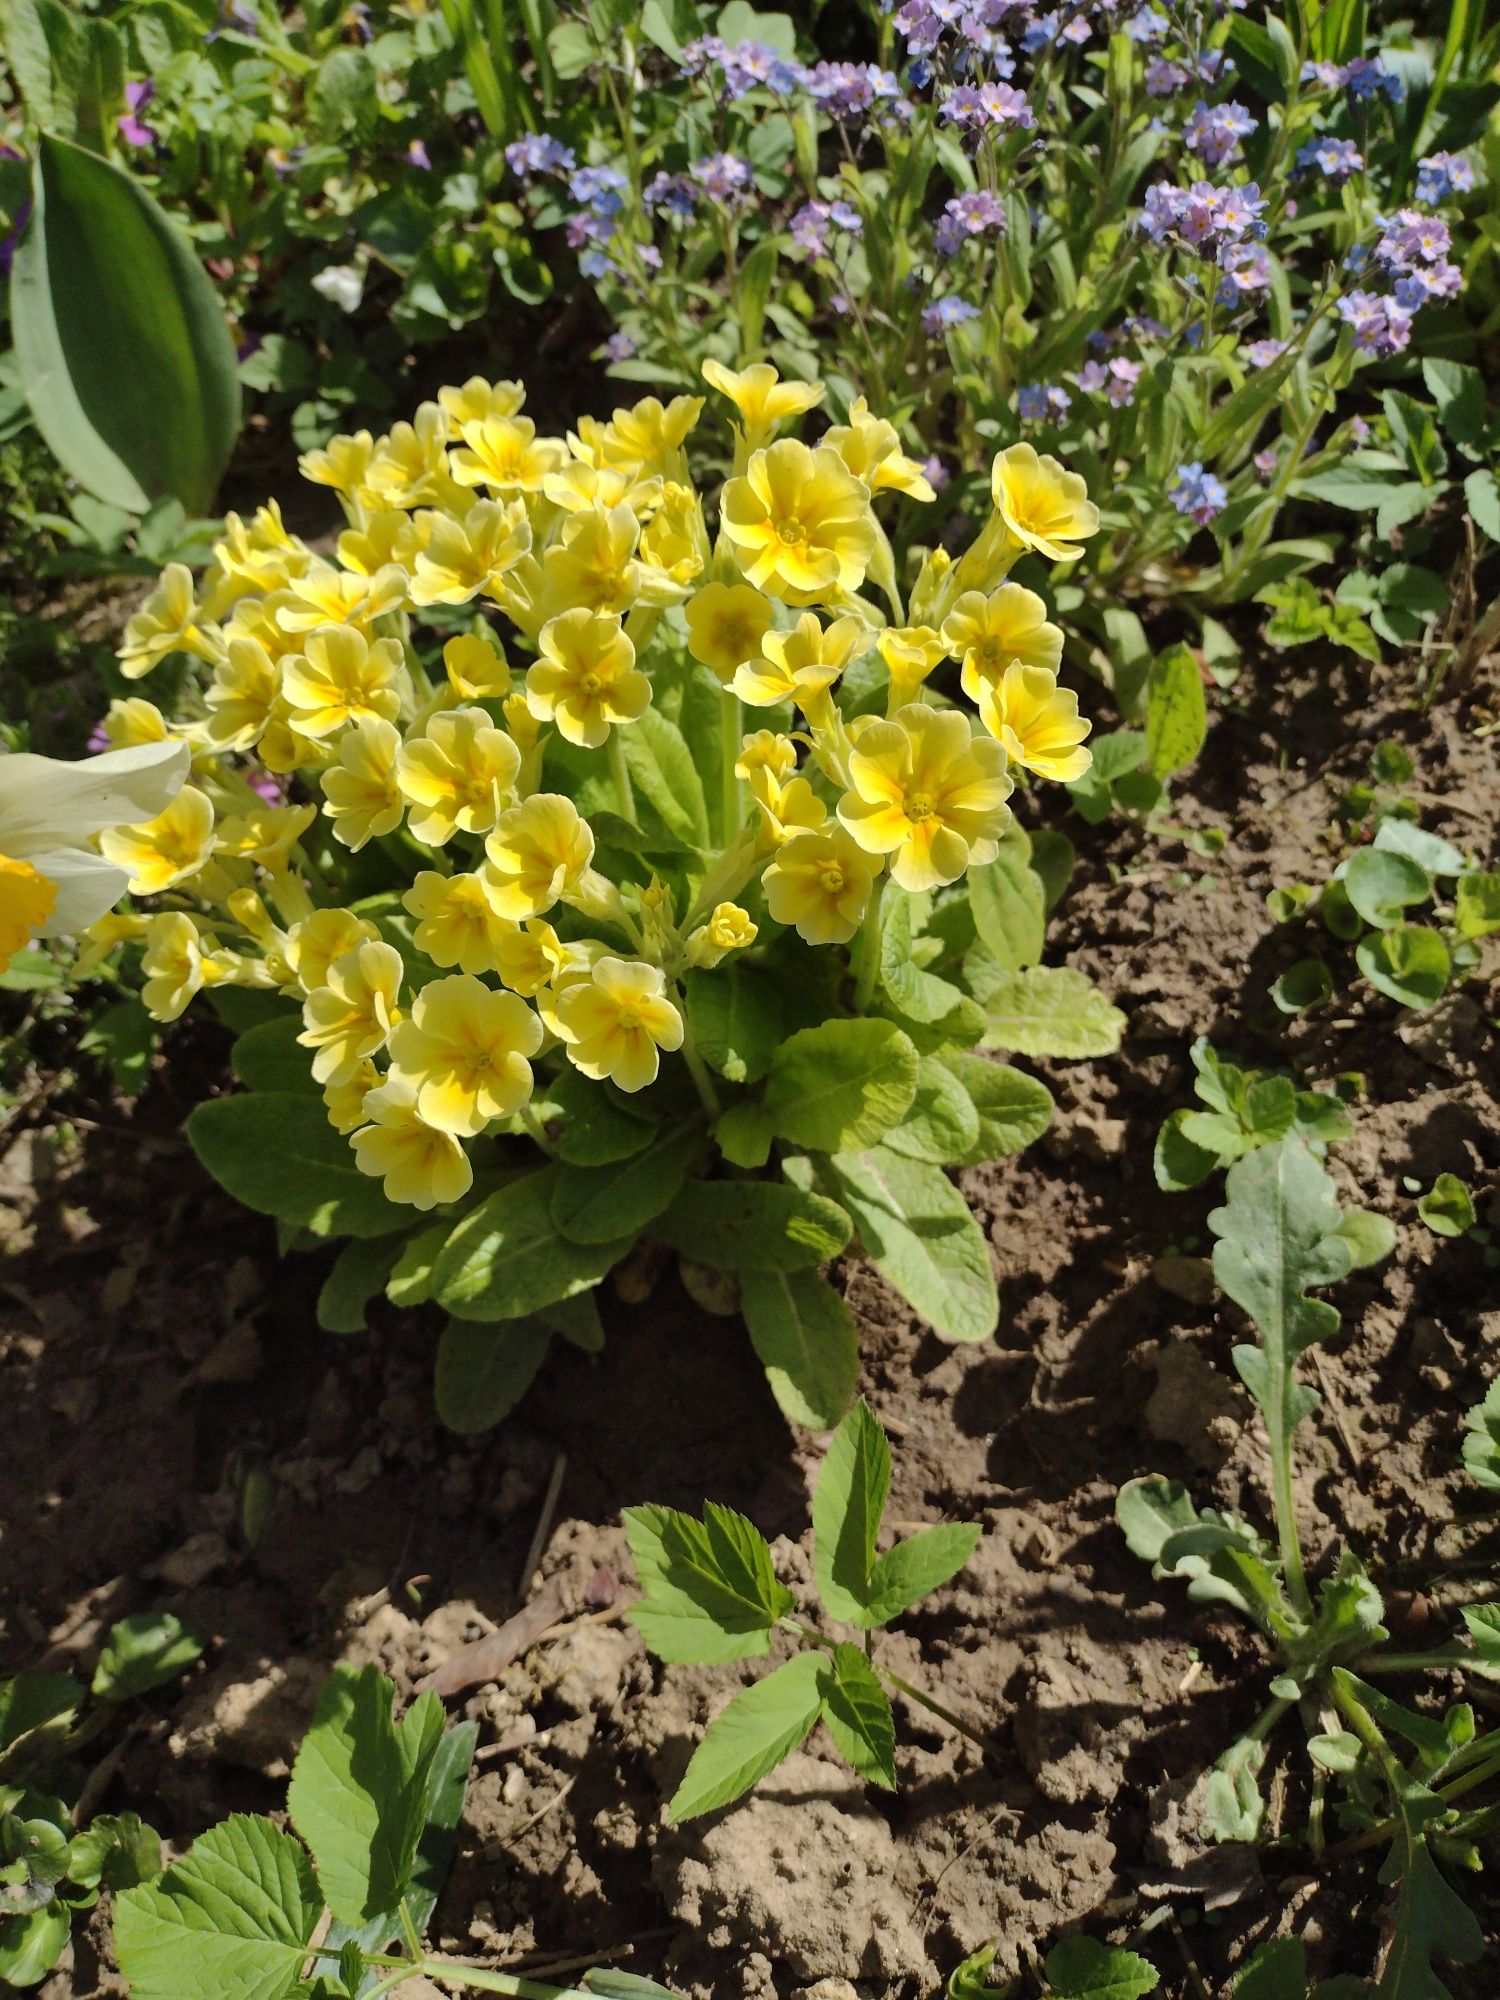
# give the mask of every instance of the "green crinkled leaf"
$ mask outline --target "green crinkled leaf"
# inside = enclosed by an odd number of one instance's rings
[[[291,1092],[321,1099],[321,1090],[312,1075],[312,1051],[297,1044],[303,1026],[300,1014],[292,1012],[259,1023],[236,1038],[230,1052],[231,1067],[248,1092]]]
[[[767,1080],[763,1104],[780,1137],[816,1152],[838,1152],[872,1144],[903,1119],[916,1093],[918,1053],[910,1038],[893,1024],[875,1019],[830,1020],[792,1035],[779,1049]]]
[[[840,1153],[825,1165],[827,1182],[852,1219],[866,1253],[891,1284],[940,1335],[956,1341],[981,1341],[992,1335],[998,1322],[999,1300],[986,1241],[964,1199],[941,1169],[877,1146],[858,1153]]]
[[[703,790],[692,752],[679,729],[653,706],[628,728],[620,732],[631,783],[638,798],[651,808],[671,835],[690,848],[704,850],[709,844],[709,829]]]
[[[1152,662],[1147,681],[1146,771],[1158,780],[1193,763],[1204,744],[1207,724],[1203,679],[1196,658],[1186,645],[1174,645]]]
[[[1159,1981],[1156,1969],[1135,1953],[1119,1948],[1105,1946],[1086,1936],[1076,1935],[1062,1940],[1048,1955],[1045,1966],[1046,1978],[1054,2000],[1140,2000],[1157,1989]]]
[[[175,1613],[138,1613],[116,1623],[111,1629],[95,1669],[92,1692],[103,1700],[118,1701],[138,1696],[177,1677],[202,1654],[203,1642]]]
[[[848,1408],[857,1383],[859,1364],[858,1336],[853,1317],[841,1294],[824,1278],[811,1271],[746,1271],[741,1278],[741,1307],[750,1336],[779,1406],[791,1421],[818,1431],[836,1425]]]
[[[1292,1632],[1295,1623],[1282,1593],[1272,1551],[1242,1523],[1213,1509],[1197,1509],[1181,1483],[1153,1475],[1127,1481],[1116,1497],[1116,1520],[1132,1553],[1152,1565],[1154,1576],[1184,1578],[1190,1599],[1201,1602],[1226,1601],[1263,1628],[1279,1634]]]
[[[409,1887],[418,1841],[424,1824],[428,1777],[445,1724],[441,1703],[432,1694],[420,1696],[397,1725],[392,1718],[393,1686],[376,1667],[352,1668],[336,1667],[322,1691],[313,1721],[297,1754],[288,1791],[288,1810],[294,1826],[312,1851],[323,1893],[334,1914],[345,1923],[360,1924],[396,1911]]]
[[[707,1151],[704,1134],[696,1122],[659,1129],[644,1149],[621,1161],[605,1166],[559,1165],[549,1202],[552,1221],[568,1241],[587,1245],[633,1237],[669,1207],[685,1179]]]
[[[1500,871],[1481,871],[1475,870],[1460,877],[1455,894],[1455,927],[1460,938],[1474,939],[1500,929]]]
[[[365,1329],[368,1301],[384,1291],[411,1239],[404,1234],[386,1238],[350,1240],[341,1250],[320,1291],[316,1309],[317,1322],[323,1330],[338,1334],[355,1334]]]
[[[135,2000],[282,2000],[293,1992],[325,1904],[309,1859],[301,1844],[265,1818],[234,1815],[198,1838],[187,1856],[154,1881],[124,1892],[114,1900],[114,1953]]]
[[[972,1054],[950,1054],[937,1058],[963,1086],[979,1118],[979,1135],[971,1149],[954,1164],[971,1167],[1014,1154],[1039,1138],[1049,1128],[1056,1107],[1044,1083],[1005,1063]]]
[[[667,1810],[674,1824],[726,1805],[746,1792],[806,1739],[822,1714],[826,1656],[812,1651],[800,1654],[738,1695],[707,1729]]]
[[[886,1135],[885,1143],[894,1151],[936,1164],[960,1162],[973,1152],[981,1136],[979,1115],[960,1079],[938,1058],[928,1056],[920,1059],[915,1097],[903,1121]]]
[[[1297,1359],[1307,1347],[1337,1331],[1340,1316],[1332,1306],[1306,1296],[1311,1287],[1335,1283],[1352,1268],[1352,1247],[1341,1231],[1342,1219],[1333,1182],[1302,1140],[1288,1136],[1234,1164],[1226,1179],[1226,1205],[1212,1212],[1208,1222],[1217,1239],[1212,1263],[1220,1287],[1252,1318],[1260,1337],[1258,1346],[1240,1345],[1233,1350],[1235,1366],[1265,1415],[1274,1454],[1289,1449],[1291,1434],[1316,1405],[1317,1397],[1294,1379]]]
[[[894,1719],[889,1698],[865,1656],[854,1644],[839,1643],[820,1678],[824,1721],[839,1752],[861,1778],[884,1789],[895,1790],[896,1780],[894,1761],[895,1742]]]
[[[434,1398],[437,1414],[446,1428],[458,1435],[474,1435],[495,1427],[519,1404],[539,1372],[550,1345],[550,1330],[534,1317],[491,1324],[449,1318],[439,1339],[434,1374]]]
[[[410,1215],[385,1199],[380,1181],[360,1172],[348,1140],[333,1130],[319,1097],[290,1091],[257,1091],[203,1102],[192,1111],[184,1128],[194,1151],[209,1173],[242,1205],[321,1236],[379,1237],[400,1228]]]
[[[972,1523],[945,1523],[926,1529],[896,1544],[876,1561],[868,1580],[866,1614],[860,1623],[882,1627],[931,1592],[951,1580],[971,1558],[981,1539],[981,1527]]]
[[[876,1539],[889,1490],[892,1462],[885,1434],[863,1399],[848,1412],[831,1442],[820,1469],[812,1507],[814,1534],[814,1573],[822,1602],[832,1617],[863,1626],[878,1622],[868,1617],[869,1581],[875,1562]]]
[[[651,1224],[651,1234],[698,1262],[729,1269],[773,1272],[809,1269],[838,1255],[849,1241],[850,1219],[836,1202],[779,1181],[688,1181],[668,1209]]]
[[[689,971],[683,979],[683,993],[687,1021],[696,1051],[709,1066],[730,1081],[742,1084],[756,1082],[769,1071],[781,1040],[783,1013],[780,994],[774,976],[758,967],[730,963],[710,970]]]
[[[668,1664],[717,1663],[766,1655],[773,1625],[794,1607],[792,1595],[775,1577],[769,1547],[750,1521],[728,1509],[709,1502],[702,1523],[676,1510],[646,1504],[625,1510],[623,1517],[643,1596],[628,1614],[649,1649]]]
[[[928,1024],[940,1021],[962,1002],[964,997],[959,988],[922,968],[914,959],[911,902],[909,895],[890,889],[882,902],[879,964],[881,984],[895,1011],[915,1023]]]
[[[1076,968],[1036,966],[1005,978],[989,995],[983,1045],[1029,1056],[1050,1056],[1073,1060],[1112,1054],[1119,1048],[1127,1020]]]
[[[557,1111],[557,1125],[552,1143],[560,1160],[579,1167],[600,1167],[631,1158],[644,1150],[657,1128],[657,1120],[645,1106],[624,1101],[607,1087],[569,1068],[547,1083],[547,1098]]]
[[[431,1294],[456,1317],[484,1321],[520,1318],[592,1288],[632,1246],[633,1238],[579,1245],[564,1238],[553,1220],[551,1204],[560,1166],[551,1165],[508,1184],[487,1198],[454,1228],[433,1264]]]
[[[999,844],[999,853],[992,863],[969,869],[966,879],[973,918],[980,938],[1001,972],[1017,972],[1038,964],[1042,955],[1046,921],[1046,897],[1042,879],[1032,864],[1030,838],[1015,824]]]
[[[775,1136],[774,1128],[758,1099],[746,1098],[725,1109],[715,1124],[714,1138],[725,1158],[733,1165],[753,1171],[763,1167],[769,1159]]]

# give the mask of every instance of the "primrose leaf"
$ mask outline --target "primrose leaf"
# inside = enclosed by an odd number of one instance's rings
[[[979,1134],[972,1148],[954,1164],[965,1166],[982,1164],[1018,1152],[1041,1136],[1051,1123],[1055,1107],[1049,1089],[1037,1079],[1005,1063],[974,1054],[960,1053],[937,1058],[963,1086],[979,1119]]]
[[[1206,738],[1206,710],[1203,680],[1196,658],[1188,647],[1174,644],[1153,662],[1147,680],[1146,771],[1158,780],[1194,762]]]
[[[623,1100],[608,1087],[585,1077],[570,1067],[548,1084],[546,1094],[560,1121],[552,1141],[557,1157],[567,1164],[583,1167],[603,1166],[638,1155],[649,1144],[656,1129],[656,1119],[642,1104]]]
[[[1467,1433],[1463,1442],[1463,1458],[1466,1470],[1480,1487],[1500,1494],[1500,1376],[1491,1384],[1483,1401],[1467,1410],[1464,1421]],[[3,1733],[3,1717],[0,1717],[0,1733]]]
[[[105,1700],[118,1701],[138,1696],[177,1677],[201,1655],[204,1642],[172,1613],[140,1613],[120,1621],[112,1627],[98,1661],[92,1683],[92,1693]]]
[[[695,1048],[709,1066],[730,1081],[743,1084],[760,1080],[772,1066],[782,1035],[782,1007],[779,989],[770,974],[749,966],[730,964],[711,971],[689,971],[683,989],[687,1020]]]
[[[1194,1115],[1190,1110],[1180,1109],[1169,1115],[1160,1129],[1154,1148],[1153,1165],[1157,1185],[1166,1192],[1182,1192],[1198,1185],[1225,1162],[1219,1148],[1189,1138],[1184,1128],[1187,1120]]]
[[[903,1119],[917,1090],[918,1056],[912,1040],[892,1023],[873,1019],[830,1020],[792,1035],[778,1050],[766,1084],[763,1104],[779,1135],[795,1145],[822,1152],[839,1152],[872,1144]]]
[[[191,1112],[185,1129],[196,1156],[211,1175],[244,1206],[323,1236],[380,1237],[400,1228],[410,1215],[386,1200],[380,1182],[360,1172],[348,1142],[332,1129],[319,1096],[298,1091],[258,1091],[205,1101]]]
[[[741,1306],[750,1336],[779,1405],[790,1421],[820,1431],[835,1425],[848,1409],[857,1384],[859,1363],[858,1336],[854,1321],[841,1293],[813,1271],[746,1271],[741,1277]]]
[[[903,1121],[886,1136],[885,1144],[893,1151],[936,1164],[961,1161],[978,1144],[980,1133],[979,1114],[960,1081],[937,1057],[925,1056],[919,1062],[916,1096]]]
[[[882,1626],[958,1573],[970,1559],[981,1538],[981,1527],[972,1523],[939,1524],[897,1543],[874,1563],[867,1585],[868,1603],[861,1624]]]
[[[551,1219],[563,1236],[577,1244],[611,1243],[635,1235],[668,1207],[706,1148],[703,1134],[696,1124],[671,1124],[651,1136],[646,1146],[622,1161],[600,1166],[559,1165],[550,1198]]]
[[[861,1778],[891,1791],[896,1783],[894,1763],[895,1737],[891,1704],[875,1672],[858,1647],[843,1642],[837,1646],[822,1675],[823,1719],[840,1753]]]
[[[313,1720],[298,1752],[288,1791],[288,1812],[313,1854],[323,1893],[336,1918],[356,1925],[396,1912],[410,1884],[417,1843],[422,1830],[428,1777],[445,1724],[441,1704],[433,1694],[420,1696],[398,1725],[392,1720],[393,1687],[374,1665],[358,1670],[337,1666],[322,1691]]]
[[[1028,1056],[1049,1056],[1072,1060],[1112,1054],[1119,1048],[1127,1020],[1076,968],[1035,966],[1006,977],[990,992],[987,1004],[987,1027],[982,1046],[998,1048]]]
[[[1080,1934],[1062,1940],[1048,1955],[1045,1965],[1046,1978],[1054,2000],[1142,2000],[1158,1987],[1158,1973],[1147,1961],[1124,1949],[1108,1947]]]
[[[826,1656],[811,1650],[797,1656],[738,1695],[707,1729],[669,1806],[668,1815],[674,1824],[726,1805],[751,1788],[806,1739],[822,1714],[824,1678],[828,1663]]]
[[[364,1329],[369,1301],[384,1291],[410,1238],[394,1235],[384,1238],[354,1238],[343,1246],[319,1293],[316,1309],[318,1325],[327,1332],[352,1335]]]
[[[842,1207],[826,1197],[782,1182],[750,1180],[687,1181],[667,1209],[652,1222],[650,1233],[695,1261],[726,1269],[773,1272],[804,1270],[826,1262],[840,1253],[849,1241],[852,1223]]]
[[[869,1616],[869,1582],[875,1562],[876,1539],[890,1486],[891,1458],[886,1435],[862,1398],[844,1419],[831,1442],[819,1473],[812,1509],[814,1532],[814,1572],[822,1601],[832,1616],[864,1627],[878,1622]]]
[[[998,1323],[998,1295],[986,1240],[961,1193],[938,1167],[877,1146],[860,1153],[841,1153],[826,1163],[826,1179],[853,1222],[865,1251],[883,1275],[942,1337],[966,1343],[988,1339]]]
[[[956,986],[918,966],[913,957],[911,902],[907,895],[888,893],[882,905],[879,966],[882,985],[895,1010],[915,1023],[928,1024],[940,1021],[962,1002],[964,996]]]
[[[264,1818],[234,1815],[198,1838],[186,1857],[153,1881],[117,1895],[113,1905],[114,1953],[134,2000],[285,2000],[294,1990],[325,1903],[302,1844]]]
[[[648,1648],[667,1664],[720,1663],[767,1654],[773,1625],[793,1608],[793,1596],[776,1578],[768,1544],[748,1520],[728,1509],[709,1502],[702,1523],[679,1511],[652,1505],[626,1509],[623,1518],[644,1597],[628,1613]]]
[[[1000,851],[993,862],[971,869],[966,877],[971,908],[979,937],[1003,972],[1018,972],[1039,963],[1043,950],[1046,919],[1046,895],[1041,876],[1032,865],[1030,838],[1015,824],[1000,843]]]
[[[68,1942],[71,1931],[71,1912],[62,1904],[54,1903],[13,1916],[0,1923],[0,1980],[13,1990],[18,1991],[39,1985],[54,1968]]]
[[[1231,1167],[1226,1182],[1227,1204],[1211,1213],[1208,1224],[1218,1239],[1212,1261],[1219,1286],[1252,1318],[1260,1337],[1260,1346],[1239,1345],[1233,1350],[1234,1365],[1264,1413],[1274,1454],[1286,1451],[1297,1425],[1316,1407],[1316,1395],[1295,1381],[1296,1360],[1307,1347],[1337,1331],[1340,1316],[1331,1305],[1306,1296],[1310,1287],[1334,1283],[1347,1274],[1353,1261],[1350,1243],[1341,1233],[1341,1219],[1334,1184],[1303,1141],[1291,1135],[1251,1154]]]
[[[534,1318],[490,1324],[449,1318],[439,1338],[434,1372],[434,1401],[440,1421],[456,1435],[474,1435],[493,1428],[518,1405],[538,1373],[550,1347],[550,1330]]]
[[[1472,1655],[1463,1662],[1470,1670],[1491,1681],[1500,1680],[1500,1605],[1464,1606],[1461,1611],[1473,1648]]]
[[[431,1294],[455,1316],[485,1322],[523,1317],[593,1287],[632,1246],[633,1237],[577,1245],[561,1234],[552,1216],[552,1198],[562,1168],[552,1165],[513,1181],[490,1195],[456,1225],[436,1259],[431,1276]]]

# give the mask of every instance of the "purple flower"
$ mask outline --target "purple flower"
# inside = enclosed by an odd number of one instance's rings
[[[534,175],[545,173],[570,174],[575,168],[575,156],[572,149],[548,134],[529,134],[504,147],[504,157],[510,170],[524,181],[529,182]]]
[[[1111,405],[1116,408],[1130,406],[1143,369],[1142,364],[1118,356],[1107,363],[1089,360],[1074,380],[1080,391],[1087,394],[1105,393]]]
[[[602,351],[603,357],[612,363],[622,362],[631,358],[638,352],[636,342],[625,332],[616,332],[604,343]]]
[[[627,178],[615,168],[586,166],[572,170],[568,179],[568,190],[573,199],[586,207],[598,218],[611,221],[620,213],[623,206],[622,193],[628,186]]]
[[[1255,130],[1255,119],[1247,108],[1232,101],[1211,108],[1201,98],[1195,105],[1184,129],[1184,142],[1188,150],[1200,156],[1210,166],[1221,166],[1239,157],[1241,140]]]
[[[1347,434],[1351,443],[1357,446],[1362,445],[1368,441],[1372,434],[1371,427],[1363,417],[1355,416],[1349,419],[1347,426]]]
[[[1124,22],[1124,32],[1131,41],[1145,45],[1164,39],[1171,26],[1165,15],[1155,6],[1141,9]]]
[[[86,752],[90,755],[100,755],[111,748],[105,720],[100,719],[93,727],[86,743]]]
[[[921,317],[924,330],[930,335],[937,335],[947,328],[979,317],[980,307],[950,293],[923,309]]]
[[[117,129],[127,144],[137,147],[148,147],[156,145],[157,131],[137,115],[150,105],[157,93],[153,80],[139,82],[128,82],[125,87],[126,114],[117,119]]]
[[[711,199],[725,206],[733,206],[745,200],[753,190],[753,172],[748,162],[722,151],[694,162],[689,170],[692,177]]]
[[[1021,387],[1017,393],[1017,407],[1021,420],[1028,423],[1061,422],[1071,407],[1071,397],[1057,384],[1032,384]]]
[[[407,149],[406,158],[410,165],[424,171],[431,171],[431,162],[425,142],[418,138],[412,140]]]
[[[285,804],[287,796],[285,781],[279,776],[260,766],[253,766],[244,774],[252,790],[266,803],[273,806]]]
[[[950,482],[951,476],[948,470],[939,457],[935,454],[930,456],[922,462],[922,471],[935,493],[941,493]]]
[[[1270,478],[1275,474],[1278,463],[1278,455],[1274,448],[1268,447],[1255,454],[1252,462],[1258,473],[1264,478]]]
[[[1267,368],[1282,356],[1286,350],[1286,343],[1276,339],[1264,338],[1243,347],[1244,359],[1257,371]]]
[[[1413,312],[1398,302],[1357,289],[1338,300],[1336,309],[1340,317],[1351,330],[1356,349],[1361,353],[1378,358],[1387,358],[1404,350],[1410,341]]]
[[[1296,166],[1303,171],[1316,171],[1335,186],[1343,184],[1354,173],[1363,170],[1364,162],[1360,151],[1352,141],[1324,136],[1307,142],[1297,151]]]
[[[1194,461],[1179,465],[1174,482],[1167,495],[1179,513],[1191,519],[1197,526],[1205,526],[1221,512],[1227,503],[1227,491],[1222,481],[1215,475],[1206,471],[1201,463]]]
[[[1301,71],[1301,81],[1305,83],[1316,83],[1320,89],[1331,91],[1340,88],[1344,80],[1344,70],[1339,64],[1328,61],[1304,62]]]
[[[806,83],[810,94],[835,119],[844,120],[865,116],[879,105],[903,120],[910,115],[910,106],[904,98],[899,81],[894,75],[874,64],[820,62],[807,75]]]
[[[1350,98],[1356,102],[1369,101],[1382,91],[1393,104],[1401,102],[1405,94],[1405,86],[1401,78],[1377,57],[1360,56],[1351,60],[1344,68],[1341,80]]]
[[[1417,161],[1416,201],[1436,205],[1458,194],[1470,191],[1477,185],[1474,166],[1462,156],[1438,151]]]
[[[1189,72],[1176,62],[1156,54],[1148,62],[1145,73],[1145,85],[1148,96],[1155,98],[1170,98],[1190,82]]]
[[[944,24],[928,0],[907,0],[895,15],[894,24],[897,30],[906,39],[909,52],[913,55],[929,54],[936,48],[943,32]]]
[[[697,210],[698,190],[688,176],[658,172],[644,187],[642,193],[643,204],[649,213],[664,210],[671,215],[681,219],[690,218]]]
[[[1232,244],[1221,249],[1219,259],[1222,276],[1216,297],[1218,303],[1232,310],[1240,306],[1246,299],[1267,291],[1271,281],[1270,257],[1264,246],[1259,244]]]
[[[934,245],[939,256],[948,257],[956,255],[965,242],[991,231],[1003,233],[1006,221],[1004,206],[993,193],[981,190],[959,194],[948,201],[934,232]]]

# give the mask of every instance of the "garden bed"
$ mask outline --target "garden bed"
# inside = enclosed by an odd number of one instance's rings
[[[1339,1529],[1369,1564],[1400,1642],[1435,1643],[1494,1556],[1494,1527],[1459,1474],[1460,1413],[1481,1396],[1500,1355],[1500,1289],[1477,1241],[1435,1237],[1417,1217],[1413,1187],[1500,1167],[1492,997],[1471,984],[1429,1013],[1403,1015],[1364,986],[1308,1024],[1277,1015],[1266,993],[1299,947],[1265,912],[1268,890],[1328,876],[1333,808],[1385,737],[1409,750],[1424,825],[1472,848],[1494,821],[1494,744],[1471,734],[1478,707],[1413,712],[1404,675],[1314,647],[1255,660],[1214,712],[1206,751],[1172,806],[1176,826],[1228,833],[1220,854],[1196,855],[1180,834],[1068,823],[1080,860],[1047,952],[1086,971],[1130,1018],[1118,1059],[1038,1066],[1059,1099],[1053,1129],[1024,1157],[961,1176],[1001,1276],[1001,1330],[977,1347],[940,1344],[860,1261],[834,1270],[861,1324],[862,1388],[893,1440],[895,1521],[979,1520],[985,1537],[966,1571],[897,1625],[886,1656],[1001,1744],[995,1763],[916,1709],[900,1717],[897,1795],[868,1792],[814,1738],[741,1805],[675,1829],[661,1809],[736,1671],[657,1666],[620,1615],[635,1591],[619,1510],[640,1501],[738,1506],[774,1541],[783,1574],[807,1580],[808,1481],[819,1456],[788,1431],[738,1322],[704,1313],[667,1273],[644,1304],[607,1300],[605,1352],[556,1351],[516,1418],[474,1440],[442,1431],[430,1406],[432,1322],[377,1306],[374,1333],[339,1341],[314,1324],[317,1261],[275,1262],[272,1230],[212,1187],[180,1137],[181,1117],[224,1058],[216,1029],[194,1022],[136,1105],[98,1106],[64,1138],[60,1105],[13,1134],[0,1168],[15,1250],[3,1273],[0,1391],[11,1414],[0,1478],[7,1592],[0,1668],[85,1656],[123,1612],[169,1606],[210,1638],[203,1665],[140,1712],[107,1779],[109,1801],[141,1808],[179,1848],[228,1810],[272,1811],[328,1667],[374,1660],[405,1690],[542,1593],[557,1591],[556,1630],[449,1706],[481,1720],[479,1758],[434,1939],[464,1955],[614,1962],[700,1996],[931,1996],[965,1955],[998,1936],[997,1972],[1013,1970],[1075,1922],[1146,1950],[1172,2000],[1217,1993],[1253,1944],[1295,1927],[1321,1973],[1368,1972],[1379,1954],[1384,1893],[1359,1857],[1308,1872],[1301,1761],[1263,1777],[1286,1847],[1199,1846],[1183,1795],[1256,1708],[1265,1660],[1242,1625],[1200,1613],[1128,1553],[1112,1512],[1120,1485],[1150,1470],[1264,1524],[1263,1452],[1227,1358],[1240,1315],[1217,1298],[1206,1263],[1208,1193],[1161,1194],[1149,1162],[1162,1119],[1190,1099],[1188,1045],[1202,1033],[1238,1062],[1365,1076],[1351,1137],[1329,1155],[1341,1192],[1399,1226],[1397,1254],[1338,1288],[1345,1335],[1323,1350],[1301,1511],[1312,1565]],[[84,1939],[48,1999],[120,1990]],[[1469,1891],[1489,1938],[1500,1930],[1500,1904],[1481,1878]],[[1484,1968],[1445,1973],[1458,2000],[1487,1991]]]

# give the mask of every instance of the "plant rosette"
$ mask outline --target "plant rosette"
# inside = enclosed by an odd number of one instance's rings
[[[611,1269],[637,1290],[662,1256],[631,1257],[641,1239],[677,1254],[694,1297],[743,1314],[785,1411],[823,1427],[849,1406],[858,1366],[853,1322],[819,1268],[857,1242],[920,1314],[950,1340],[988,1338],[999,1308],[987,1244],[946,1170],[1016,1151],[1046,1128],[1052,1103],[1042,1083],[976,1048],[1080,1058],[1116,1047],[1122,1018],[1076,971],[1040,965],[1046,914],[1066,872],[1055,835],[1045,881],[1010,801],[1030,779],[1074,781],[1088,769],[1087,723],[1057,678],[1064,638],[1040,596],[1007,579],[1023,552],[1071,561],[1098,523],[1080,478],[1023,444],[994,460],[991,509],[965,553],[921,555],[904,598],[879,507],[898,496],[859,419],[815,444],[781,434],[825,394],[761,367],[711,374],[742,423],[738,461],[709,520],[687,449],[703,399],[646,400],[558,439],[537,434],[517,384],[467,381],[382,437],[344,436],[302,458],[304,476],[338,494],[348,521],[329,560],[288,532],[274,503],[228,525],[201,582],[174,565],[125,632],[121,666],[132,679],[184,652],[202,665],[172,720],[141,698],[114,703],[105,728],[115,744],[180,737],[192,775],[163,813],[101,837],[136,900],[86,933],[83,974],[127,944],[141,949],[146,1008],[165,1023],[203,994],[240,1033],[232,1061],[246,1093],[201,1104],[188,1123],[199,1157],[235,1196],[281,1223],[284,1244],[348,1238],[321,1297],[323,1324],[354,1331],[377,1291],[404,1305],[433,1300],[452,1317],[438,1353],[438,1407],[461,1429],[492,1423],[526,1389],[554,1332],[590,1348],[601,1338],[592,1291]]]

